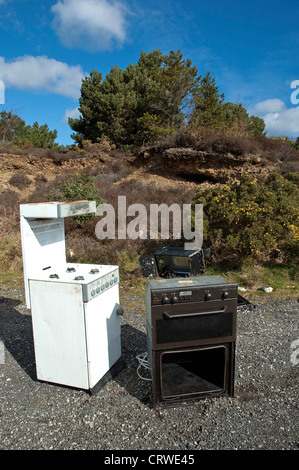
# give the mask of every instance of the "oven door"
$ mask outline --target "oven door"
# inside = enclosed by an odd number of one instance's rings
[[[236,323],[237,299],[225,300],[227,301],[197,302],[190,304],[181,304],[158,306],[152,306],[152,320],[151,324],[152,342],[152,348],[157,350],[182,347],[193,346],[204,344],[218,343],[235,341],[236,337]]]
[[[192,348],[157,351],[155,354],[155,365],[157,369],[157,394],[156,398],[158,402],[172,403],[180,401],[197,399],[209,396],[229,395],[233,395],[233,388],[232,381],[234,365],[234,343],[228,343],[216,345],[204,346]]]

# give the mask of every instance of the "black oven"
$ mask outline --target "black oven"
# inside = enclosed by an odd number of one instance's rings
[[[238,290],[237,284],[228,282],[220,276],[203,276],[185,279],[153,280],[147,282],[146,304],[147,328],[147,349],[148,361],[152,377],[153,405],[156,406],[160,403],[171,404],[182,401],[199,399],[209,396],[226,395],[233,396],[234,390],[234,368]]]

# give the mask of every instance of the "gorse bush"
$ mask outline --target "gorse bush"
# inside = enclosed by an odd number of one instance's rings
[[[230,181],[224,185],[218,185],[205,190],[199,189],[192,203],[203,204],[204,218],[204,244],[210,246],[217,261],[221,261],[229,266],[239,266],[248,260],[261,263],[268,262],[275,259],[293,264],[298,264],[299,246],[299,218],[298,189],[299,178],[297,174],[287,174],[283,176],[276,173],[272,173],[265,177],[261,177],[256,180],[248,175],[244,175],[239,182]]]

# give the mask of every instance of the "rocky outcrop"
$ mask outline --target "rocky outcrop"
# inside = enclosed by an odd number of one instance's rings
[[[171,176],[180,176],[190,180],[201,182],[205,180],[213,182],[224,182],[231,178],[238,179],[243,173],[248,173],[254,176],[266,172],[279,169],[279,162],[272,163],[267,162],[259,155],[252,154],[238,155],[234,155],[231,153],[219,153],[200,150],[196,150],[189,148],[169,148],[156,150],[154,147],[141,152],[136,160],[141,165],[145,165],[149,171],[168,173]]]

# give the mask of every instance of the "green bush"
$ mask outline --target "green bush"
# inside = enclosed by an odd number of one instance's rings
[[[298,263],[299,245],[299,228],[298,217],[299,211],[298,196],[299,174],[290,173],[283,176],[277,173],[272,173],[267,176],[254,179],[248,175],[242,176],[240,182],[230,181],[224,185],[218,185],[205,190],[199,188],[192,203],[203,204],[204,218],[204,244],[211,247],[216,261],[232,266],[239,266],[249,261],[264,263],[275,259],[293,264]]]
[[[59,183],[57,189],[52,189],[46,196],[48,200],[63,201],[87,200],[91,200],[96,201],[97,205],[105,203],[105,200],[99,196],[97,187],[95,185],[95,178],[91,176],[86,176],[83,174],[77,175],[76,179],[64,181]],[[88,214],[84,215],[80,215],[73,218],[79,226],[83,225],[89,219],[93,217],[93,214]]]

